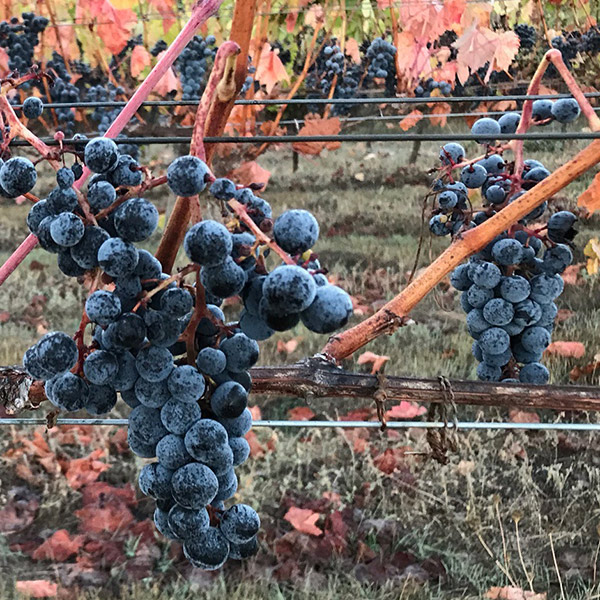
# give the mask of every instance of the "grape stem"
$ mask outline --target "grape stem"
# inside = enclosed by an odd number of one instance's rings
[[[196,300],[193,314],[184,333],[184,337],[186,345],[186,353],[188,364],[194,365],[196,357],[195,338],[196,329],[201,319],[210,313],[210,317],[214,317],[207,308],[206,303],[206,296],[204,287],[201,282],[200,277],[200,269],[196,273],[196,283],[195,294]]]
[[[166,279],[161,281],[157,286],[143,295],[133,309],[135,313],[141,306],[145,306],[153,296],[170,285],[173,281],[181,281],[188,273],[195,271],[199,271],[200,267],[196,264],[189,264],[176,273]]]
[[[270,238],[257,226],[249,215],[245,206],[236,200],[231,199],[227,203],[229,206],[235,213],[239,219],[254,235],[261,245],[265,245],[272,249],[283,261],[285,263],[289,265],[296,265],[296,263],[275,241]]]

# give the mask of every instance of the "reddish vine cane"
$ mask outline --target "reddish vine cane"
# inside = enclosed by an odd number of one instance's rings
[[[322,354],[332,361],[342,361],[371,341],[384,334],[391,334],[398,328],[411,310],[448,274],[469,256],[477,252],[497,236],[567,185],[579,177],[600,161],[600,140],[594,140],[573,158],[527,192],[480,225],[464,233],[457,239],[432,263],[400,293],[375,314],[357,325],[331,338],[322,350]],[[541,79],[549,64],[553,63],[577,101],[592,130],[600,132],[600,121],[578,85],[565,66],[559,51],[550,49],[545,55],[528,89],[528,94],[538,93]],[[525,133],[531,124],[532,102],[528,99],[525,104],[517,133]],[[518,173],[523,163],[523,140],[515,140],[512,146],[515,156],[515,173]]]

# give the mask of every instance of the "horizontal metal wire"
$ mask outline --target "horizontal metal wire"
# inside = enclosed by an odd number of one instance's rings
[[[471,102],[506,101],[570,98],[571,94],[539,94],[537,95],[508,95],[492,96],[436,97],[425,98],[409,97],[374,97],[345,99],[307,98],[275,99],[242,99],[236,100],[235,105],[303,105],[307,104],[322,105],[406,104],[422,104],[444,102],[450,103]],[[88,102],[82,101],[70,103],[50,103],[44,104],[44,109],[75,108],[116,108],[126,106],[126,101]],[[141,106],[195,106],[199,105],[199,100],[163,100],[159,101],[144,101]],[[592,92],[583,94],[588,98],[600,98],[600,92]],[[13,108],[22,108],[22,104],[15,104]]]
[[[600,431],[600,424],[588,423],[523,423],[501,422],[480,422],[464,421],[454,422],[402,421],[391,421],[386,424],[388,429],[405,429],[409,428],[432,429],[438,429],[445,428],[461,430],[521,430],[554,431]],[[376,429],[381,427],[381,423],[374,421],[317,421],[295,420],[254,420],[252,427],[287,428],[363,428]],[[56,425],[120,426],[128,426],[128,419],[115,419],[57,418]],[[9,426],[13,425],[26,426],[46,425],[47,421],[43,418],[0,418],[0,426]]]
[[[358,134],[303,136],[298,135],[288,136],[267,136],[263,135],[243,137],[216,136],[203,138],[205,143],[221,143],[244,144],[269,143],[326,142],[397,142],[428,141],[445,143],[452,141],[476,141],[483,136],[468,133],[428,134],[407,133],[403,134]],[[506,140],[519,139],[531,141],[554,140],[587,140],[600,138],[600,132],[556,132],[554,133],[500,134],[492,136],[497,140]],[[136,145],[155,144],[189,144],[192,138],[188,136],[148,136],[146,137],[131,137],[117,138],[116,142]],[[83,146],[89,140],[83,140],[68,138],[63,140],[63,144]],[[30,145],[26,140],[12,140],[9,146],[22,147]],[[48,146],[55,146],[60,143],[53,138],[41,138]]]

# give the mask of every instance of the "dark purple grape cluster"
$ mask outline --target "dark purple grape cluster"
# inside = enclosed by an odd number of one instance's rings
[[[519,38],[520,43],[519,50],[527,52],[534,48],[537,40],[537,34],[536,29],[532,26],[523,23],[519,23],[514,27],[514,31]]]
[[[217,50],[215,46],[216,38],[212,35],[207,36],[206,39],[197,34],[189,43],[179,56],[175,64],[181,80],[183,93],[182,100],[196,100],[200,98],[206,84],[211,65]]]
[[[530,225],[542,219],[548,207],[545,202],[497,237],[453,272],[450,283],[461,293],[461,305],[467,315],[467,329],[474,339],[473,354],[479,362],[476,375],[484,381],[518,381],[531,384],[546,384],[550,373],[540,361],[544,351],[549,344],[558,310],[555,301],[562,292],[564,285],[561,275],[573,261],[572,242],[575,235],[576,216],[567,210],[552,214],[544,228]],[[520,118],[519,113],[506,113],[498,120],[483,118],[473,123],[472,132],[487,149],[485,157],[477,161],[468,161],[463,146],[454,142],[444,145],[440,151],[443,176],[434,182],[433,190],[436,194],[436,208],[429,224],[432,233],[439,236],[456,235],[482,224],[551,174],[540,161],[526,159],[519,174],[514,172],[514,163],[506,163],[501,152],[494,148],[494,135],[516,131]],[[542,118],[563,118],[561,103],[569,98],[550,103]],[[477,212],[470,206],[468,192],[478,189],[483,200],[483,206]],[[460,166],[460,181],[452,180],[452,171]]]
[[[428,79],[419,83],[414,91],[415,97],[430,97],[435,90],[439,90],[442,96],[451,96],[452,92],[452,84],[446,81],[438,82],[431,78]]]
[[[396,90],[396,76],[395,57],[397,50],[393,44],[380,37],[373,39],[366,52],[366,58],[368,62],[367,71],[367,77],[370,81],[376,78],[385,80],[385,84],[386,92],[393,96]]]
[[[90,86],[87,90],[85,96],[85,101],[90,102],[112,102],[117,100],[126,92],[122,87],[113,85],[110,81],[109,83]],[[119,107],[112,108],[108,107],[95,107],[91,115],[91,119],[97,124],[97,129],[99,133],[104,134],[121,110]]]
[[[143,180],[138,163],[129,155],[120,153],[114,141],[101,137],[90,140],[84,148],[85,165],[94,172],[87,189],[87,200],[93,215],[106,214],[95,226],[85,223],[73,185],[77,174],[65,167],[57,172],[57,186],[31,209],[27,222],[44,249],[58,254],[59,268],[70,277],[92,272],[115,287],[94,290],[85,301],[85,313],[93,327],[92,343],[86,344],[81,330],[74,339],[62,332],[50,332],[25,352],[23,363],[30,376],[44,381],[47,398],[61,411],[85,410],[94,416],[111,412],[119,396],[131,407],[127,438],[132,452],[143,458],[156,460],[145,465],[139,475],[140,490],[157,502],[153,520],[162,535],[182,543],[185,555],[194,566],[211,571],[222,566],[228,558],[244,559],[257,552],[260,520],[254,509],[245,504],[224,505],[237,492],[238,484],[235,468],[247,460],[251,450],[245,436],[253,423],[247,400],[253,383],[249,371],[259,358],[259,341],[302,323],[312,331],[329,334],[346,324],[352,313],[352,299],[343,289],[329,283],[312,249],[318,239],[319,226],[312,214],[304,210],[287,210],[274,221],[271,205],[248,188],[239,188],[229,179],[214,179],[205,163],[193,156],[178,157],[167,168],[167,186],[177,196],[195,196],[208,188],[214,202],[224,203],[234,198],[259,230],[269,233],[289,258],[269,271],[266,265],[269,252],[263,251],[246,219],[229,220],[228,227],[212,219],[193,224],[184,237],[184,250],[200,281],[192,286],[163,272],[161,264],[152,254],[135,246],[153,234],[159,214],[151,202],[134,196],[110,210],[118,196]],[[0,182],[8,187],[22,184],[34,166],[25,159],[11,159],[0,168]],[[229,322],[221,308],[225,300],[241,297],[244,306],[236,321]]]
[[[41,16],[37,16],[31,12],[25,12],[21,14],[22,21],[15,17],[7,21],[0,22],[0,47],[5,49],[9,58],[9,69],[21,75],[25,75],[33,66],[34,49],[39,43],[39,34],[45,30],[49,22],[47,18]],[[25,84],[22,89],[26,89],[30,86]]]

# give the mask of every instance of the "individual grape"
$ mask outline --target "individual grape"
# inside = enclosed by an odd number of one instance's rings
[[[178,435],[185,435],[191,426],[201,420],[201,410],[197,403],[193,402],[185,402],[176,398],[172,398],[163,405],[161,412],[161,420],[166,429],[171,433]]]
[[[102,385],[110,383],[112,379],[117,373],[119,369],[118,359],[113,353],[100,349],[88,355],[83,364],[83,371],[85,376],[91,384]]]
[[[573,239],[576,233],[573,227],[578,218],[572,213],[568,211],[560,211],[550,216],[547,225],[547,231],[549,239],[558,243]]]
[[[47,198],[48,207],[53,214],[58,215],[64,212],[68,212],[76,210],[78,206],[78,201],[76,193],[72,188],[64,189],[56,186],[49,194]]]
[[[481,362],[485,363],[488,365],[496,367],[504,367],[509,362],[512,357],[512,352],[509,347],[506,351],[500,354],[488,354],[482,351],[482,358]]]
[[[228,360],[222,350],[208,347],[209,348],[203,348],[198,354],[196,360],[196,365],[200,371],[210,376],[215,376],[224,371]]]
[[[165,348],[152,346],[141,349],[136,358],[136,367],[140,376],[150,382],[158,382],[166,379],[174,368],[173,358],[170,352]]]
[[[167,348],[176,343],[180,336],[181,332],[181,325],[178,320],[159,311],[149,310],[144,313],[143,318],[146,325],[146,334],[149,342],[155,346]]]
[[[172,495],[171,483],[173,472],[156,462],[145,464],[141,470],[138,479],[140,489],[144,495],[149,496],[155,499],[169,499]]]
[[[255,315],[243,310],[239,318],[239,326],[242,332],[251,339],[259,341],[265,340],[272,336],[275,333],[275,329],[271,328],[259,315]],[[299,315],[293,315],[296,317],[294,325],[299,321]],[[289,328],[286,323],[283,330],[287,330]]]
[[[255,536],[260,528],[260,519],[256,511],[246,504],[235,504],[222,514],[220,524],[220,530],[231,543],[241,544],[247,542]]]
[[[121,314],[121,304],[119,299],[113,292],[102,290],[98,290],[89,296],[85,304],[85,310],[90,321],[98,324],[104,327],[116,320]]]
[[[492,248],[492,255],[494,259],[498,264],[507,266],[510,265],[517,264],[522,261],[523,253],[523,246],[519,241],[511,238],[507,238],[497,241]]]
[[[60,409],[69,412],[80,410],[85,406],[89,392],[88,384],[83,379],[72,373],[66,372],[58,376],[53,384],[51,402]]]
[[[167,380],[167,385],[170,392],[174,397],[182,401],[189,402],[194,402],[201,398],[205,390],[205,381],[203,376],[193,367],[189,365],[176,366],[171,372]]]
[[[497,366],[490,365],[484,362],[478,364],[476,371],[477,376],[480,380],[485,381],[489,381],[494,382],[500,380],[502,373],[502,369]]]
[[[62,213],[54,219],[50,227],[50,233],[54,241],[59,245],[65,247],[75,246],[83,237],[85,228],[83,222],[74,213]]]
[[[113,140],[105,137],[97,137],[87,143],[84,150],[84,160],[87,167],[95,173],[106,173],[114,168],[118,164],[119,152],[117,146]]]
[[[130,277],[118,278],[115,279],[115,288],[114,293],[120,298],[122,309],[126,311],[131,311],[137,303],[138,298],[142,292],[142,286],[140,278],[135,276],[128,276]]]
[[[117,395],[113,387],[109,385],[100,385],[90,384],[88,396],[84,408],[90,415],[97,416],[107,414],[115,407],[117,400]]]
[[[165,290],[160,299],[161,310],[165,313],[173,317],[182,317],[191,311],[193,307],[193,299],[189,291],[183,288],[173,288]]]
[[[445,187],[446,190],[450,190],[457,194],[459,201],[459,208],[466,208],[466,204],[468,199],[468,189],[463,183],[459,181],[455,181],[455,182],[447,184]]]
[[[496,185],[491,185],[484,193],[486,200],[492,204],[501,204],[505,201],[506,197],[506,193],[504,189],[500,186]]]
[[[216,528],[210,527],[199,532],[185,541],[183,546],[184,554],[191,564],[199,568],[206,570],[215,570],[220,568],[226,561],[229,555],[229,543],[223,534]]]
[[[225,298],[238,295],[242,290],[246,282],[246,273],[241,267],[240,268],[230,256],[223,263],[213,267],[204,267],[201,272],[201,282],[209,293],[220,298]]]
[[[149,252],[143,249],[138,249],[138,263],[134,271],[134,275],[138,276],[141,280],[152,279],[158,279],[162,273],[162,267],[159,261]]]
[[[139,377],[135,383],[134,389],[135,391],[136,397],[142,405],[152,408],[162,408],[166,402],[170,400],[172,397],[169,391],[165,380],[158,382],[150,382],[140,377]]]
[[[555,319],[558,313],[558,307],[553,301],[552,303],[541,305],[541,316],[536,324],[541,327],[553,327]]]
[[[516,304],[514,308],[515,310],[514,322],[518,325],[524,327],[530,326],[538,322],[542,313],[540,304],[528,298]]]
[[[57,171],[56,176],[56,180],[59,187],[64,190],[68,189],[72,187],[75,181],[75,176],[71,168],[66,167],[62,167]]]
[[[224,178],[217,178],[211,185],[209,190],[212,195],[217,199],[221,200],[226,201],[234,197],[236,190],[236,186],[234,182],[228,179]]]
[[[337,286],[329,285],[317,288],[316,294],[314,300],[309,307],[301,313],[301,318],[302,322],[308,329],[317,333],[330,333],[344,326],[348,321],[353,312],[352,299],[346,292]]]
[[[173,496],[178,504],[184,508],[191,509],[199,509],[203,508],[213,500],[218,490],[218,484],[217,477],[206,465],[198,463],[189,463],[178,469],[174,472],[171,481]]]
[[[230,544],[229,558],[236,560],[243,560],[249,558],[254,555],[258,552],[258,542],[256,536],[247,542],[240,544]]]
[[[217,324],[225,322],[225,315],[218,306],[208,303],[207,308],[210,312],[213,318],[205,317],[201,318],[198,324],[196,331],[200,335],[208,337],[216,335],[219,331]]]
[[[242,437],[250,430],[252,423],[252,415],[249,409],[246,409],[241,416],[233,419],[219,419],[219,422],[224,428],[229,437]]]
[[[563,244],[557,244],[557,245],[546,250],[543,257],[543,263],[542,268],[545,273],[551,275],[563,273],[566,268],[573,262],[573,255],[569,247]]]
[[[485,261],[473,261],[468,264],[468,275],[472,282],[482,288],[493,289],[500,283],[502,276],[500,269],[493,263]]]
[[[223,383],[216,388],[212,394],[210,402],[211,408],[217,417],[222,418],[235,418],[240,416],[247,407],[248,401],[248,396],[246,391],[239,383],[231,381]]]
[[[57,266],[62,273],[69,277],[79,277],[85,274],[85,269],[81,268],[72,258],[69,248],[61,248],[58,253],[57,260]]]
[[[460,296],[460,303],[465,313],[469,313],[470,311],[474,309],[474,308],[468,301],[467,294],[463,292]]]
[[[275,240],[280,247],[287,252],[293,255],[304,253],[315,245],[319,235],[319,226],[317,221],[311,213],[305,210],[299,210],[289,210],[280,215],[275,222],[273,228],[273,233]]]
[[[184,540],[189,539],[197,535],[201,531],[209,528],[210,524],[210,519],[207,511],[204,507],[192,510],[184,508],[176,504],[170,510],[168,514],[168,522],[171,529],[179,538]]]
[[[532,352],[527,350],[519,343],[515,343],[512,348],[513,354],[517,362],[527,364],[539,361],[543,354],[543,350]]]
[[[463,147],[457,143],[451,142],[444,145],[440,150],[439,156],[442,164],[447,165],[452,165],[457,164],[463,161],[465,157],[465,151]]]
[[[176,195],[187,197],[196,195],[203,191],[206,185],[206,179],[210,172],[206,164],[196,157],[190,155],[177,158],[170,164],[167,170],[167,183],[169,187]]]
[[[31,161],[26,158],[20,157],[16,157],[10,159],[2,164],[0,168],[0,185],[3,191],[10,197],[15,197],[30,192],[35,186],[37,179],[37,173],[35,167]]]
[[[152,203],[142,198],[131,198],[122,204],[114,213],[114,224],[119,237],[130,242],[137,242],[142,241],[150,237],[157,227],[159,218],[158,211]]]
[[[28,119],[36,119],[40,117],[43,111],[43,104],[39,97],[30,96],[24,100],[22,107],[23,115]]]
[[[471,129],[471,134],[478,136],[484,135],[487,136],[495,136],[501,132],[500,126],[496,120],[487,117],[476,120]],[[486,137],[477,139],[477,142],[483,144],[495,144],[495,137]]]
[[[562,279],[559,275],[553,275],[541,274],[535,276],[530,280],[531,290],[530,298],[538,303],[542,305],[550,303],[562,293],[564,287],[564,283]]]
[[[244,269],[253,267],[256,263],[255,258],[252,254],[252,248],[256,242],[256,238],[248,232],[243,232],[241,233],[236,233],[232,234],[232,242],[233,246],[232,248],[231,257],[235,259],[242,259],[241,265]]]
[[[114,323],[110,324],[108,330],[110,329],[114,341],[118,347],[134,349],[138,348],[144,343],[146,336],[146,327],[142,318],[137,314],[132,312],[128,312],[121,315]]]
[[[467,188],[474,189],[482,186],[485,181],[486,181],[488,174],[487,170],[482,166],[478,164],[473,164],[464,167],[461,172],[461,181]]]
[[[238,485],[238,481],[233,468],[233,466],[225,475],[217,477],[219,484],[219,489],[212,503],[214,507],[216,502],[222,502],[233,497],[237,491]]]
[[[98,251],[104,242],[110,238],[109,233],[100,227],[94,226],[87,226],[84,230],[83,236],[77,244],[71,247],[70,252],[72,258],[80,267],[87,270],[94,268],[98,265]]]
[[[539,385],[545,385],[549,380],[549,371],[545,366],[538,362],[531,362],[521,367],[519,375],[519,381],[523,383]]]
[[[500,354],[506,351],[510,346],[510,337],[504,330],[498,327],[491,327],[483,332],[478,341],[482,351],[489,354]]]
[[[431,233],[439,237],[442,237],[451,233],[451,231],[448,226],[448,217],[445,215],[434,215],[429,222],[429,228]]]
[[[168,433],[162,423],[159,410],[140,405],[132,410],[129,416],[129,430],[133,436],[143,443],[155,448],[157,443]]]
[[[488,174],[495,175],[502,173],[505,169],[506,165],[503,158],[498,154],[493,154],[476,163],[481,166],[486,170]]]
[[[468,264],[462,264],[455,268],[450,277],[450,281],[452,286],[459,291],[467,291],[473,284],[468,274]]]
[[[114,187],[125,186],[130,187],[140,185],[143,180],[143,172],[138,162],[133,157],[128,154],[121,154],[119,157],[116,165],[107,175],[109,181]]]
[[[78,163],[74,163],[70,168],[73,173],[75,180],[79,180],[83,174],[83,167],[82,165]]]
[[[196,459],[202,461],[203,456],[215,449],[226,447],[228,438],[226,429],[219,422],[209,419],[203,419],[193,424],[188,430],[185,436],[185,442],[188,452]]]
[[[47,371],[41,367],[37,353],[37,344],[27,349],[23,357],[23,366],[29,375],[35,379],[47,380],[52,378],[53,374]]]
[[[487,302],[483,308],[483,313],[484,317],[491,325],[498,326],[506,325],[512,321],[514,316],[514,306],[509,302],[501,298],[493,298]]]
[[[531,287],[527,279],[518,275],[511,275],[513,276],[502,277],[500,284],[500,295],[506,300],[512,303],[518,303],[528,298],[531,290]]]
[[[472,285],[466,293],[466,297],[468,302],[472,307],[477,308],[483,308],[494,296],[494,291],[489,289],[480,287],[476,285]]]
[[[127,442],[130,449],[135,455],[141,458],[155,458],[155,445],[150,444],[146,444],[133,434],[132,430],[128,428],[127,435]]]
[[[40,367],[51,375],[55,375],[70,370],[76,363],[78,354],[75,342],[66,333],[60,332],[51,332],[44,335],[38,342],[36,346],[36,351]]]
[[[205,220],[193,226],[186,234],[184,241],[184,248],[186,253],[191,260],[196,263],[208,267],[220,265],[228,259],[233,247],[232,237],[229,231],[222,225],[215,221]]]
[[[97,213],[111,206],[116,201],[116,190],[108,181],[98,181],[89,187],[87,197],[88,202],[93,213]]]
[[[258,359],[259,353],[259,348],[257,343],[242,333],[238,333],[222,342],[219,349],[225,354],[227,362],[227,369],[231,372],[240,372],[245,371],[252,367]]]
[[[171,470],[176,470],[193,460],[187,451],[182,437],[174,434],[168,434],[157,443],[156,450],[156,456],[162,466]]]
[[[531,352],[538,352],[543,351],[550,343],[551,339],[551,335],[545,328],[534,326],[526,329],[522,334],[520,338],[520,343],[525,350]]]
[[[50,216],[51,212],[49,208],[46,200],[41,200],[32,205],[27,217],[27,224],[29,231],[35,235],[39,234],[38,233],[39,226],[43,219]]]
[[[250,454],[250,447],[248,441],[243,437],[230,437],[229,444],[232,450],[233,454],[233,465],[238,466],[244,463],[248,458]]]
[[[532,107],[532,117],[533,121],[540,121],[548,119],[552,117],[552,112],[553,102],[548,99],[538,99],[533,102]]]
[[[308,308],[316,297],[317,288],[311,275],[305,270],[300,267],[289,265],[283,265],[273,270],[266,278],[263,284],[263,294],[270,307],[280,311],[284,314],[297,313]]]
[[[455,207],[458,203],[458,197],[453,191],[447,190],[440,193],[437,198],[438,203],[441,209],[445,210],[449,210]]]
[[[560,98],[553,103],[551,110],[552,115],[559,123],[570,123],[576,120],[579,116],[581,111],[577,101],[573,98]]]
[[[501,133],[505,134],[509,134],[516,133],[521,117],[520,113],[513,112],[509,112],[503,114],[498,120],[498,124],[500,125],[500,129]]]
[[[98,263],[110,277],[123,277],[131,274],[137,265],[138,259],[138,252],[134,245],[117,237],[112,237],[104,242],[98,251]]]
[[[524,173],[522,184],[525,189],[529,189],[550,175],[549,171],[543,167],[536,167]],[[529,214],[525,219],[531,220],[536,217],[529,217]]]
[[[154,512],[153,517],[153,521],[156,528],[161,534],[169,539],[178,540],[177,536],[175,534],[171,529],[168,520],[168,512],[164,511],[157,507]]]

